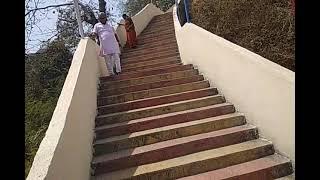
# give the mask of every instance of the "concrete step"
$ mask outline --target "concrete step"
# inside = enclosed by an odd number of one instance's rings
[[[99,114],[106,114],[111,113],[122,112],[140,108],[142,108],[164,104],[181,101],[188,100],[195,98],[199,98],[218,94],[216,88],[213,88],[209,89],[205,89],[194,91],[177,94],[168,95],[164,96],[157,97],[150,99],[146,99],[138,101],[131,102],[118,104],[111,105],[99,106],[98,109]]]
[[[162,69],[176,67],[184,65],[180,62],[176,61],[170,61],[168,62],[160,63],[152,64],[145,66],[133,68],[130,68],[122,69],[122,73],[120,74],[133,73],[147,71],[159,69]]]
[[[175,39],[168,39],[170,40],[162,41],[158,41],[150,43],[138,44],[139,45],[135,48],[126,48],[125,46],[124,51],[125,52],[129,52],[138,51],[142,49],[159,48],[170,45],[177,45],[177,43]]]
[[[175,40],[175,32],[171,29],[166,29],[161,31],[160,31],[156,33],[148,33],[146,32],[145,34],[141,34],[137,39],[138,39],[138,42],[153,42],[155,40],[161,40],[162,37],[167,38],[174,38]]]
[[[95,141],[94,144],[95,151],[95,155],[100,155],[121,150],[126,149],[152,144],[159,142],[198,134],[205,133],[222,129],[243,125],[245,124],[245,120],[244,115],[237,113],[230,114],[208,118],[199,120],[182,123],[151,129],[132,133],[128,134],[101,139]]]
[[[289,175],[293,172],[290,160],[278,154],[267,156],[262,158],[239,164],[224,168],[208,172],[187,177],[179,178],[179,180],[199,180],[197,179],[206,180],[211,180],[213,176],[215,180],[235,179],[242,180],[270,180]]]
[[[164,30],[158,33],[148,34],[144,34],[143,36],[143,34],[137,37],[138,41],[150,39],[160,38],[163,36],[173,36],[174,39],[175,37],[175,32],[171,30],[173,29],[166,29],[168,30]],[[161,39],[157,39],[159,40]]]
[[[148,53],[143,53],[135,55],[121,55],[121,60],[124,64],[125,63],[127,59],[147,59],[144,57],[150,57],[148,58],[156,56],[157,57],[161,55],[165,55],[171,53],[169,54],[175,53],[179,53],[179,50],[176,48],[171,48],[169,49],[170,48],[159,51],[155,53],[154,52],[152,53],[146,52]]]
[[[147,49],[161,48],[160,49],[165,46],[172,45],[177,45],[177,43],[175,39],[170,39],[166,41],[160,41],[150,42],[146,44],[147,43],[142,44],[138,44],[136,48],[131,48],[125,47],[123,48],[123,52],[127,52],[126,53]],[[152,46],[148,45],[151,44],[152,44]]]
[[[120,57],[121,58],[131,57],[133,56],[150,55],[155,54],[153,53],[164,52],[170,50],[178,50],[178,46],[174,44],[172,45],[165,46],[161,48],[148,49],[144,50],[143,49],[138,51],[126,53],[122,53]]]
[[[92,163],[95,170],[95,174],[100,174],[146,164],[153,163],[161,161],[179,157],[190,154],[198,152],[230,145],[252,140],[258,138],[258,133],[256,127],[248,125],[243,125],[224,129],[207,133],[200,134],[179,138],[166,141],[144,146],[124,150],[99,156],[94,158]]]
[[[123,63],[121,65],[124,70],[128,68],[132,68],[144,66],[156,64],[160,63],[164,63],[170,61],[181,62],[180,55],[175,55],[177,56],[172,56],[164,58],[161,58],[160,60],[162,61],[159,61],[159,59],[151,60],[145,61],[135,61]]]
[[[139,36],[140,38],[140,36],[142,37],[146,35],[155,35],[155,36],[163,34],[171,33],[175,33],[174,28],[173,26],[171,27],[158,28],[156,29],[147,31],[143,31]]]
[[[166,46],[156,47],[152,47],[141,49],[135,51],[127,52],[122,52],[121,57],[124,56],[133,56],[141,54],[153,53],[157,53],[155,52],[171,49],[178,49],[178,45],[176,44],[170,44]]]
[[[270,142],[259,139],[256,140],[248,141],[242,143],[209,150],[199,152],[171,159],[149,164],[138,166],[96,176],[96,180],[109,179],[107,180],[122,179],[152,179],[154,180],[159,179],[173,179],[205,172],[230,166],[254,160],[268,156],[274,153],[273,145]]]
[[[98,96],[98,104],[103,104],[103,105],[120,103],[133,101],[141,99],[149,98],[166,95],[171,94],[178,93],[195,90],[199,89],[208,88],[210,85],[208,81],[198,81],[200,82],[195,82],[165,87],[163,87],[135,92],[127,93],[119,95],[109,96],[108,97]]]
[[[148,76],[136,78],[122,80],[108,81],[101,81],[100,87],[103,88],[109,88],[107,87],[114,88],[118,88],[143,84],[168,80],[170,80],[182,78],[186,78],[191,76],[198,75],[198,70],[196,69],[191,69],[189,70],[188,70],[173,72]]]
[[[164,26],[168,26],[169,25],[173,26],[174,24],[173,18],[172,17],[164,20],[154,20],[150,21],[150,22],[147,26],[146,28],[156,28]]]
[[[153,89],[160,88],[177,85],[182,84],[190,83],[204,80],[204,77],[201,75],[195,75],[184,78],[180,78],[168,80],[161,81],[148,83],[130,86],[127,86],[119,88],[110,88],[106,87],[98,92],[98,98],[103,97],[118,95],[128,93],[136,92]]]
[[[136,132],[165,126],[197,120],[233,113],[235,112],[234,106],[230,104],[221,103],[223,104],[218,104],[199,108],[183,111],[170,113],[154,117],[150,117],[139,119],[113,124],[101,126],[95,128],[96,135],[96,139],[100,139],[118,135],[128,134]]]
[[[176,38],[174,33],[172,32],[168,33],[163,33],[155,35],[155,33],[153,36],[141,39],[139,40],[138,38],[138,45],[140,44],[144,44],[153,43],[161,41],[171,41]]]
[[[180,55],[178,51],[176,50],[172,52],[170,52],[158,53],[151,56],[152,55],[148,56],[132,57],[122,58],[121,60],[122,64],[132,63],[143,62],[144,62],[152,60],[158,60],[160,62],[171,57],[175,57]]]
[[[144,108],[136,109],[125,112],[114,113],[105,115],[106,114],[99,114],[98,112],[98,115],[96,119],[96,126],[98,126],[108,124],[118,123],[136,119],[143,118],[160,115],[168,113],[183,111],[196,108],[203,107],[211,105],[223,103],[225,102],[225,98],[223,96],[219,95],[213,95],[215,96],[210,96],[206,97],[183,101],[176,102],[168,104],[161,105]]]
[[[154,16],[152,20],[153,21],[155,21],[163,19],[164,20],[170,17],[172,18],[172,12],[168,12],[166,13]]]
[[[160,44],[167,44],[169,43],[176,44],[176,39],[174,38],[168,38],[164,39],[161,39],[157,41],[147,42],[148,43],[142,42],[138,42],[138,44],[137,48],[139,48],[147,46],[152,47],[156,46],[160,46]],[[167,32],[163,32],[165,34],[169,33],[166,31]],[[156,33],[161,34],[162,32],[158,32]],[[155,35],[154,33],[153,35]]]
[[[122,73],[117,76],[108,76],[103,79],[105,81],[112,81],[129,79],[143,77],[143,76],[147,76],[161,74],[173,72],[182,71],[187,70],[194,69],[193,65],[189,64],[185,65],[183,65],[167,67],[163,68],[164,67],[160,67],[156,69],[147,70],[135,72],[130,72]]]
[[[140,35],[142,36],[148,34],[153,34],[160,33],[164,31],[170,30],[174,31],[174,27],[173,24],[169,24],[164,26],[158,27],[153,27],[151,28],[149,27],[143,30]]]
[[[149,27],[156,27],[156,28],[160,26],[171,25],[175,24],[174,23],[173,18],[168,18],[164,20],[151,20],[149,24],[148,24],[146,28]]]

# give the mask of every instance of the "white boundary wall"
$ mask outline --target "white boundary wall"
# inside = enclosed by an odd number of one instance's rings
[[[174,7],[173,14],[176,36],[181,58],[183,63],[187,64],[191,63],[198,67],[201,73],[210,81],[211,85],[218,88],[221,94],[225,95],[227,101],[233,103],[238,111],[245,113],[247,122],[257,126],[261,136],[266,138],[272,141],[277,151],[291,159],[294,165],[295,155],[295,73],[256,54],[248,50],[230,42],[191,23],[187,23],[181,27],[176,14],[176,7]]]

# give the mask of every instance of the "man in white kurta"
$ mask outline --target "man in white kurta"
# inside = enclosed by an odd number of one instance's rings
[[[106,63],[108,71],[110,75],[119,74],[121,71],[120,58],[119,56],[120,52],[119,45],[119,41],[117,36],[113,27],[107,23],[107,17],[105,13],[100,13],[98,18],[100,22],[94,25],[93,32],[93,34],[99,38],[100,44],[100,51],[99,55],[105,58]],[[113,71],[114,65],[116,68],[116,72]]]

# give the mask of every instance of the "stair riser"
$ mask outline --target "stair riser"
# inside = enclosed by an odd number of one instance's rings
[[[105,117],[97,117],[96,120],[96,126],[99,126],[103,124],[110,124],[123,122],[135,119],[144,118],[152,116],[156,116],[158,115],[170,113],[192,109],[221,103],[225,103],[225,99],[221,96],[215,96],[211,98],[210,98],[193,101],[189,102],[171,105],[166,106],[162,107],[158,107],[149,109],[145,109],[140,111],[133,112],[129,112],[125,113],[112,115]]]
[[[243,151],[236,153],[231,154],[223,157],[215,158],[210,159],[180,166],[174,168],[157,171],[150,173],[138,175],[134,175],[129,179],[136,180],[148,180],[152,179],[152,180],[175,179],[181,177],[192,175],[209,171],[229,166],[249,161],[267,156],[273,154],[274,152],[272,145],[263,146],[252,150]]]
[[[98,98],[99,103],[107,105],[109,104],[113,104],[126,102],[136,100],[153,97],[166,95],[175,93],[179,93],[200,89],[207,88],[210,86],[208,82],[204,81],[200,82],[198,82],[190,84],[185,84],[174,86],[166,87],[159,89],[153,89],[139,92],[124,94],[116,96],[104,97],[102,97]]]
[[[256,129],[247,129],[249,130],[234,132],[235,133],[226,134],[219,136],[212,137],[189,142],[182,144],[180,144],[142,153],[129,156],[123,157],[122,158],[95,164],[93,165],[96,167],[95,172],[97,174],[107,173],[109,172],[127,168],[161,161],[186,155],[202,151],[221,147],[239,143],[252,140],[258,138],[257,131]]]
[[[114,77],[110,77],[110,76],[103,79],[105,81],[109,81],[123,80],[135,78],[139,78],[141,77],[155,75],[168,73],[182,71],[187,70],[194,69],[192,65],[188,64],[190,65],[184,65],[172,67],[161,69],[156,69],[147,71],[133,72],[120,74],[119,76]]]
[[[100,85],[100,86],[102,89],[106,87],[115,88],[119,88],[124,87],[150,83],[162,81],[177,79],[182,78],[186,78],[190,76],[198,75],[198,70],[194,69],[190,69],[192,70],[181,71],[164,74],[149,76],[141,78],[137,78],[125,80],[121,80],[117,81],[106,82]]]
[[[149,121],[136,123],[134,124],[130,124],[112,128],[96,131],[96,139],[100,139],[107,138],[113,136],[131,133],[150,129],[160,127],[176,124],[181,123],[207,118],[228,114],[236,112],[234,108],[231,104],[226,106],[218,107],[199,111],[176,115],[168,117],[155,119]]]
[[[99,113],[103,114],[119,112],[127,111],[135,109],[148,107],[165,104],[170,103],[198,98],[207,97],[205,96],[216,95],[218,90],[214,89],[208,89],[210,90],[205,90],[181,94],[173,95],[165,97],[161,97],[142,101],[140,102],[136,102],[125,104],[108,106],[106,107],[99,107],[98,109]]]
[[[203,76],[201,75],[196,75],[186,78],[176,79],[172,80],[156,82],[147,84],[143,84],[134,86],[130,86],[121,88],[111,89],[104,90],[99,92],[99,97],[105,97],[110,96],[123,94],[128,93],[141,91],[146,90],[171,86],[182,84],[190,83],[204,80]]]
[[[211,121],[206,123],[198,124],[191,126],[183,127],[169,130],[165,131],[157,132],[146,135],[139,136],[130,138],[129,137],[125,139],[111,142],[102,144],[98,144],[94,145],[95,151],[95,155],[101,155],[101,154],[114,152],[125,149],[138,147],[146,145],[173,139],[204,133],[210,132],[241,125],[245,124],[245,120],[243,116],[239,116],[237,117],[229,118],[216,121]]]

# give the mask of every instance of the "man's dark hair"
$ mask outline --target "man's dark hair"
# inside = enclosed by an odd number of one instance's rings
[[[127,17],[129,17],[125,14],[122,15],[123,18]]]

